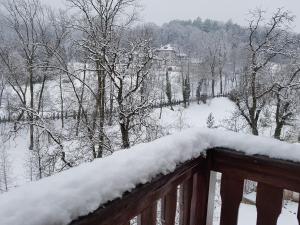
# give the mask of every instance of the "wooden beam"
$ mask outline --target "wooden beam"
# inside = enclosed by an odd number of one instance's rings
[[[297,192],[300,192],[300,164],[288,161],[281,160],[269,158],[270,157],[256,155],[254,156],[245,155],[244,153],[222,148],[216,148],[209,152],[212,154],[212,165],[211,169],[217,172],[225,173],[230,174],[235,177],[239,177],[241,179],[245,179],[252,180],[258,182],[262,182],[279,188],[286,189]]]

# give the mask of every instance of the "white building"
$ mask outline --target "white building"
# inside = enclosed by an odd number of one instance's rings
[[[187,55],[185,53],[181,52],[176,48],[170,44],[168,44],[166,45],[161,47],[155,50],[155,58],[158,65],[161,66],[174,67],[179,66],[181,61],[187,59]]]

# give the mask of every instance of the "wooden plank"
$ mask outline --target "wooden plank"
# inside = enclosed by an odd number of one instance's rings
[[[182,203],[179,205],[183,208],[180,209],[180,225],[189,225],[190,223],[191,208],[191,204],[193,188],[193,177],[191,177],[191,178],[185,181],[182,185],[181,196],[182,194],[181,199]]]
[[[150,183],[138,186],[136,189],[129,193],[125,194],[121,199],[117,199],[111,202],[104,205],[98,209],[94,212],[80,218],[69,224],[72,225],[104,225],[121,224],[129,220],[139,214],[145,209],[160,198],[165,195],[176,186],[177,186],[186,180],[191,178],[198,170],[204,169],[205,163],[205,159],[201,157],[193,160],[185,163],[179,166],[174,172],[167,175],[163,175],[156,178]]]
[[[288,161],[274,159],[268,158],[270,157],[255,155],[257,156],[249,156],[242,153],[227,149],[221,148],[216,148],[208,151],[212,156],[212,165],[211,169],[218,172],[230,174],[236,177],[240,177],[241,179],[245,179],[252,180],[257,182],[261,182],[284,189],[286,189],[297,192],[300,192],[300,164]]]
[[[206,225],[207,216],[208,198],[209,194],[210,176],[210,172],[208,171],[200,171],[200,172],[194,175],[192,198],[191,203],[190,224],[191,225]]]
[[[241,179],[230,176],[226,174],[222,174],[221,187],[221,188],[220,192],[222,201],[221,212],[220,225],[237,225],[238,219],[239,206],[243,196],[243,189],[244,181]]]
[[[174,187],[161,201],[161,219],[162,225],[174,225],[175,223],[176,212],[177,200],[177,187]]]
[[[259,183],[257,189],[256,203],[257,213],[257,225],[275,225],[277,224],[277,220],[281,212],[282,208],[283,194],[283,189],[279,188],[262,183]]]
[[[156,202],[154,203],[149,207],[142,212],[140,217],[141,225],[156,225],[157,206],[157,204]]]

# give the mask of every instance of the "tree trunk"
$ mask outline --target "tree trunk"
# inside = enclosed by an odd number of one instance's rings
[[[114,89],[114,85],[112,83],[112,79],[110,79],[110,97],[109,97],[110,99],[109,104],[110,102],[109,107],[109,118],[108,125],[111,126],[112,126],[113,122],[112,119],[113,121],[113,108],[114,104],[113,106],[114,101],[113,96]]]
[[[169,105],[170,105],[171,110],[175,111],[174,110],[172,104],[172,91],[171,84],[169,78],[168,69],[166,72],[166,93]]]
[[[220,93],[222,96],[223,92],[223,78],[221,70],[219,75],[220,79]]]
[[[98,94],[99,102],[99,106],[98,104],[99,110],[99,121],[98,136],[98,140],[99,146],[98,147],[97,158],[101,158],[103,153],[104,145],[104,131],[105,111],[105,72],[99,63],[97,63],[98,79],[99,96]]]
[[[34,91],[33,76],[32,63],[30,63],[28,67],[29,67],[29,73],[30,91],[30,110],[32,111],[34,108]],[[33,122],[34,118],[33,112],[31,112],[29,113],[30,121],[30,139],[29,150],[33,150],[34,146],[34,127]]]
[[[122,144],[124,149],[126,149],[130,147],[129,135],[129,131],[125,124],[124,123],[120,123],[120,126],[122,138]],[[125,122],[124,120],[123,122]]]
[[[276,129],[275,127],[274,138],[275,138],[279,140],[280,140],[283,126],[283,123],[279,122],[280,123],[276,123]]]
[[[281,100],[280,95],[278,92],[276,95],[277,102],[276,107],[275,120],[276,118],[276,126],[274,134],[274,138],[279,139],[280,139],[283,126],[284,123],[283,122],[280,118],[281,116],[280,117]]]
[[[80,135],[79,134],[79,127],[81,118],[81,114],[83,109],[82,110],[83,99],[85,86],[86,72],[86,62],[84,66],[83,76],[83,80],[81,92],[79,101],[80,101],[79,103],[77,115],[76,132],[76,136]]]
[[[213,77],[211,85],[212,91],[212,97],[215,97],[215,81]]]
[[[253,125],[251,126],[252,132],[252,134],[256,136],[260,135],[259,134],[258,130],[257,125]]]
[[[62,76],[60,73],[59,82],[60,93],[61,109],[61,125],[63,129],[64,127],[64,103],[63,99],[62,84]]]
[[[2,105],[2,101],[4,89],[4,84],[1,88],[0,93],[0,108]]]

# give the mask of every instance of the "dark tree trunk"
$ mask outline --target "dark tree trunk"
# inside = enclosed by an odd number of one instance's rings
[[[77,115],[76,132],[76,136],[80,135],[79,134],[79,129],[81,117],[82,112],[83,108],[82,108],[84,92],[85,87],[86,71],[86,62],[84,66],[83,76],[83,80],[81,92],[80,97],[78,109]]]
[[[172,111],[173,109],[174,111],[172,104],[172,92],[171,83],[170,83],[168,71],[166,73],[166,93],[169,105],[170,105]]]
[[[120,126],[122,138],[122,144],[124,149],[126,149],[130,147],[129,135],[129,131],[127,125],[123,123],[120,123]]]
[[[276,112],[275,116],[276,122],[276,126],[274,134],[274,138],[279,139],[280,139],[281,133],[283,126],[282,120],[281,122],[280,119],[280,115],[281,101],[279,93],[277,93],[276,96],[277,101],[276,108]]]
[[[257,126],[253,126],[252,129],[252,134],[256,136],[260,135],[259,134]]]
[[[3,93],[4,91],[4,85],[2,85],[0,92],[0,108],[2,104]]]
[[[99,120],[98,137],[98,141],[99,145],[97,154],[97,158],[101,158],[103,154],[104,146],[104,132],[105,112],[105,81],[106,77],[105,76],[105,72],[103,68],[97,63],[98,79],[98,85],[99,93],[98,97],[99,103],[98,105],[99,109]]]
[[[113,114],[114,104],[113,106],[114,100],[113,96],[114,88],[114,84],[113,86],[112,81],[110,78],[110,94],[109,101],[110,99],[109,104],[109,118],[108,125],[111,126],[112,126],[113,122]]]
[[[64,103],[63,98],[62,83],[62,75],[60,75],[59,82],[60,93],[61,109],[61,125],[63,129],[64,127]]]
[[[223,79],[222,72],[220,72],[220,93],[222,96],[223,92]]]
[[[276,125],[276,126],[274,134],[274,138],[278,139],[279,141],[281,137],[282,127],[283,129],[283,123],[279,123],[277,124]]]
[[[211,85],[212,94],[212,97],[215,97],[215,81],[213,77]]]
[[[30,63],[28,67],[29,67],[29,79],[30,85],[29,83],[30,89],[30,110],[33,110],[34,108],[34,93],[33,76],[32,63]],[[30,138],[29,150],[33,150],[34,146],[34,127],[33,123],[34,117],[33,112],[31,112],[29,113],[30,121],[30,135],[29,140]]]

